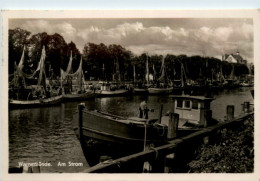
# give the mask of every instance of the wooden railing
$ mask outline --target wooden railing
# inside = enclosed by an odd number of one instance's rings
[[[150,166],[146,172],[151,172],[160,173],[167,172],[167,160],[171,159],[176,157],[175,153],[182,153],[188,150],[194,149],[194,145],[198,146],[202,144],[208,144],[208,142],[214,141],[216,134],[220,131],[224,129],[234,129],[240,126],[243,121],[247,119],[255,113],[249,111],[247,102],[244,107],[246,111],[240,116],[234,119],[234,106],[227,106],[227,120],[216,125],[204,128],[198,131],[183,137],[180,137],[167,142],[168,144],[153,148],[151,148],[145,151],[130,155],[115,160],[111,160],[99,163],[98,165],[92,167],[85,170],[85,172],[90,173],[120,173],[133,172],[135,173],[140,171],[140,167],[142,167],[148,164]],[[142,165],[138,168],[137,164]]]

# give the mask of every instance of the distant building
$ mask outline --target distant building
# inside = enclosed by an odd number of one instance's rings
[[[226,61],[230,63],[236,63],[243,64],[247,65],[247,60],[244,60],[243,58],[237,50],[237,53],[235,54],[226,54],[222,56],[222,61]]]

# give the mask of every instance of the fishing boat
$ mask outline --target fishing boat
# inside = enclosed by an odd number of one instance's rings
[[[34,72],[33,74],[29,75],[26,74],[22,71],[24,62],[24,50],[20,61],[15,73],[16,74],[13,81],[15,84],[19,78],[25,80],[25,78],[31,78],[35,77],[36,74],[39,73],[38,81],[36,86],[29,86],[23,85],[23,87],[31,87],[31,92],[28,93],[27,97],[28,98],[24,100],[11,98],[9,100],[9,104],[10,108],[24,108],[31,107],[44,106],[48,106],[55,105],[61,103],[62,99],[62,95],[54,94],[51,90],[51,85],[47,85],[49,86],[47,89],[46,82],[45,65],[45,61],[46,55],[45,48],[43,45],[40,61],[37,68]]]
[[[133,93],[136,94],[147,94],[148,92],[148,85],[150,84],[149,77],[149,69],[148,58],[147,56],[146,63],[146,72],[145,74],[146,84],[142,83],[144,82],[140,82],[136,83],[135,76],[136,78],[135,67],[134,65],[134,85],[135,85],[133,89]]]
[[[75,73],[71,73],[72,69],[72,51],[71,53],[69,63],[67,68],[65,72],[61,69],[61,78],[60,83],[61,81],[61,86],[63,89],[63,99],[66,101],[70,101],[85,100],[90,99],[95,97],[94,92],[94,91],[90,89],[87,89],[83,86],[85,85],[85,81],[82,66],[82,56],[81,58],[79,66],[76,72]]]
[[[95,95],[99,97],[122,96],[124,96],[128,94],[129,92],[129,90],[125,84],[124,86],[121,82],[119,67],[118,59],[116,59],[117,61],[115,62],[116,68],[116,72],[113,76],[113,81],[111,82],[105,81],[101,81],[97,84],[95,86]],[[105,70],[104,63],[102,68],[103,72],[103,76]]]
[[[9,100],[9,104],[10,108],[22,108],[35,107],[52,106],[60,104],[62,100],[63,96],[61,95],[57,96],[48,98],[42,98],[34,100],[12,100],[14,99]]]
[[[120,84],[116,82],[99,82],[95,87],[95,93],[98,97],[113,96],[123,96],[127,95],[127,94],[129,90],[124,86],[120,86]]]
[[[91,110],[85,109],[83,105],[79,105],[79,111],[73,115],[74,131],[79,139],[86,159],[90,166],[93,166],[99,163],[100,158],[105,155],[113,159],[142,151],[149,145],[159,146],[167,143],[168,128],[170,119],[169,115],[162,116],[158,119],[145,119],[137,117],[124,117],[115,115],[108,113],[95,110]],[[179,120],[177,133],[177,137],[185,135],[201,129],[203,127],[217,123],[211,120],[210,102],[214,99],[210,98],[207,98],[191,96],[180,96],[178,97],[173,97],[175,101],[175,106],[172,110],[179,114]]]
[[[179,114],[178,133],[183,134],[187,134],[187,132],[192,132],[200,129],[204,127],[210,126],[218,123],[218,121],[217,120],[212,118],[212,111],[210,107],[211,102],[216,99],[213,98],[202,96],[178,95],[171,95],[173,96],[169,96],[173,99],[174,103],[173,109],[172,111],[177,114]],[[162,124],[164,124],[165,120],[169,119],[164,117],[162,119]],[[166,124],[167,126],[167,122],[166,120]]]
[[[149,95],[150,94],[171,94],[173,91],[173,87],[165,85],[160,85],[162,86],[152,87],[148,88]]]
[[[224,84],[224,88],[232,89],[233,88],[237,88],[241,85],[239,85],[239,80],[238,82],[237,78],[234,73],[234,65],[235,67],[234,63],[232,63],[232,67],[231,72],[227,79],[226,79]]]
[[[169,94],[173,92],[173,87],[167,82],[169,82],[167,78],[166,71],[164,63],[165,59],[162,60],[161,71],[161,75],[159,79],[156,84],[157,85],[153,85],[153,86],[148,88],[149,95],[150,94]]]
[[[93,166],[99,163],[100,157],[104,155],[114,158],[118,158],[126,155],[141,151],[144,149],[144,145],[153,143],[156,144],[162,144],[166,139],[167,132],[166,127],[159,124],[153,124],[158,120],[153,120],[138,118],[127,118],[99,111],[92,111],[84,109],[81,116],[82,118],[82,126],[74,128],[76,134],[80,140],[82,149],[86,159],[89,165]],[[79,114],[76,113],[73,118],[74,125],[79,121]]]

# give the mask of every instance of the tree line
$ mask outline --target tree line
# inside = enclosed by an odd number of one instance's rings
[[[15,65],[19,63],[24,48],[25,46],[25,62],[23,70],[26,73],[31,73],[36,69],[40,59],[42,47],[45,46],[46,52],[46,58],[45,65],[47,76],[60,77],[60,67],[64,70],[67,68],[71,52],[72,52],[73,60],[72,68],[75,73],[79,65],[82,56],[84,75],[86,80],[93,78],[97,80],[112,80],[117,69],[116,65],[119,65],[121,80],[133,80],[133,68],[135,65],[136,80],[144,80],[147,59],[149,63],[149,71],[152,73],[156,72],[156,77],[160,76],[160,70],[163,58],[169,80],[180,79],[181,75],[181,66],[183,66],[188,79],[195,81],[208,78],[216,78],[217,73],[219,73],[221,68],[224,77],[228,77],[232,71],[232,66],[234,65],[234,75],[237,76],[248,74],[249,70],[245,64],[231,64],[213,57],[178,55],[167,54],[166,56],[160,55],[148,55],[146,52],[140,55],[136,55],[120,45],[113,44],[109,45],[106,45],[102,43],[98,44],[89,42],[85,44],[81,54],[79,50],[74,42],[67,43],[61,35],[57,33],[50,35],[44,32],[43,33],[33,34],[30,32],[19,28],[9,30],[9,74],[13,74]]]

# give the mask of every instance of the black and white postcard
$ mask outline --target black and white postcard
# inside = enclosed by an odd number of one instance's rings
[[[259,78],[258,67],[260,55],[259,10],[201,10],[191,11],[177,10],[75,11],[8,10],[2,12],[3,26],[3,56],[1,76],[2,134],[2,160],[3,180],[112,180],[116,179],[127,180],[137,179],[146,180],[158,179],[201,180],[259,180],[259,124],[257,120],[257,94]]]

